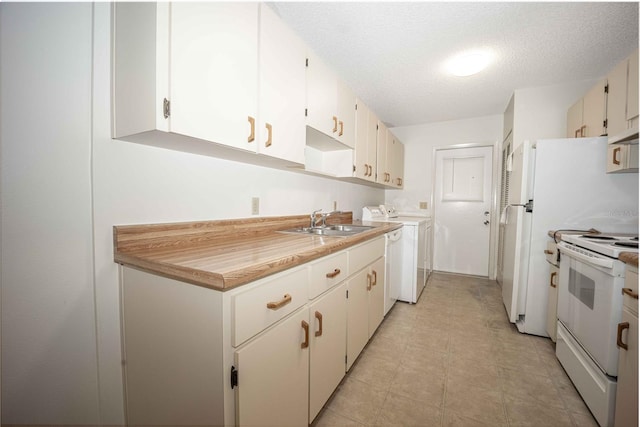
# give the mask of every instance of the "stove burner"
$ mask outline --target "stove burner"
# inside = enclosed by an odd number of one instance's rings
[[[582,237],[593,240],[605,240],[609,241],[612,240],[616,240],[616,238],[608,236],[594,235],[583,235]]]
[[[626,242],[622,241],[618,241],[618,242],[613,243],[613,245],[618,246],[626,247],[631,248],[638,248],[639,246],[638,242],[630,242],[632,241]]]

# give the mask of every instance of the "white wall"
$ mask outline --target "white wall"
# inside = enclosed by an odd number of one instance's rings
[[[483,117],[460,120],[432,123],[421,125],[391,128],[392,132],[405,144],[405,185],[403,190],[387,190],[385,196],[387,202],[393,204],[400,210],[418,210],[420,201],[429,201],[429,209],[431,209],[433,153],[434,149],[455,145],[473,143],[483,143],[494,144],[502,141],[502,115],[492,115]]]
[[[2,423],[98,423],[98,389],[93,271],[91,196],[91,3],[52,4],[2,3],[0,7],[0,63],[2,210]]]
[[[334,199],[341,210],[352,210],[360,218],[362,206],[384,202],[384,191],[349,183],[116,141],[109,139],[109,3],[32,4],[0,4],[1,67],[2,181],[2,423],[122,424],[123,408],[118,289],[118,266],[113,262],[112,225],[250,217],[252,197],[260,197],[260,216],[306,214],[317,208],[332,209]],[[91,48],[92,7],[96,10],[93,58]],[[91,83],[91,58],[94,62],[93,93]]]

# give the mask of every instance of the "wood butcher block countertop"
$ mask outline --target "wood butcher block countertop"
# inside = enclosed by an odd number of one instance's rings
[[[347,237],[335,237],[282,233],[278,231],[309,225],[309,215],[160,224],[114,226],[114,260],[118,263],[156,274],[212,289],[224,291],[302,264],[366,241],[401,227],[399,223],[364,222],[376,228]],[[352,223],[352,212],[328,217],[327,224]]]

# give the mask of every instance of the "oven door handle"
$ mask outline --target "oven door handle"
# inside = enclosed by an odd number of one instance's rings
[[[612,269],[614,261],[613,259],[608,259],[596,257],[587,256],[577,251],[571,249],[569,245],[565,246],[562,241],[558,246],[559,250],[563,253],[569,256],[578,260],[582,261],[587,264],[603,267],[605,268]]]

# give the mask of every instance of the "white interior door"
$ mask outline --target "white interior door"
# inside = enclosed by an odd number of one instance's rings
[[[488,276],[489,266],[492,195],[492,146],[436,150],[436,173],[434,195],[435,207],[434,222],[434,270],[482,276]]]

